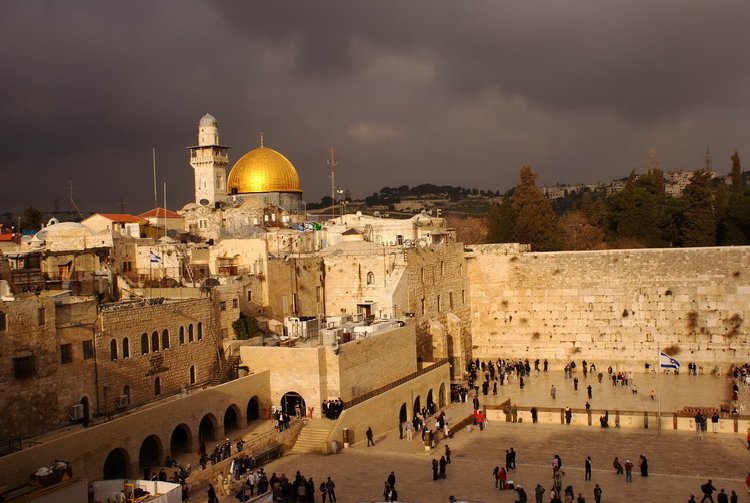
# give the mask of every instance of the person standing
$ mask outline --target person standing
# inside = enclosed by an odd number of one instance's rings
[[[594,493],[594,497],[595,503],[601,503],[602,491],[602,490],[599,485],[600,484],[596,484],[593,493]]]
[[[725,492],[724,488],[721,488],[720,491],[717,496],[717,503],[729,503],[729,499],[727,494]]]
[[[446,468],[447,462],[445,458],[445,456],[441,456],[441,458],[439,461],[439,477],[445,479],[446,477]]]
[[[647,459],[644,455],[640,455],[640,462],[639,464],[640,468],[641,476],[646,477],[648,476],[648,461]]]
[[[530,411],[532,420],[532,423],[537,423],[538,419],[538,412],[536,408],[537,407],[532,407]]]
[[[711,418],[712,425],[712,429],[713,433],[717,433],[719,421],[720,417],[717,411],[714,411],[714,413]]]
[[[579,382],[578,377],[575,377],[573,381],[574,386],[574,390],[577,391],[578,389],[578,384]]]
[[[543,503],[543,500],[545,489],[541,484],[537,484],[535,491],[535,495],[536,503]]]
[[[625,479],[626,483],[628,482],[632,482],[632,470],[634,465],[633,464],[630,460],[626,460],[624,465],[625,473]]]
[[[572,420],[572,410],[569,408],[571,407],[566,407],[565,410],[565,419],[566,425],[570,425]]]
[[[326,486],[326,491],[330,502],[335,503],[336,501],[335,489],[335,485],[334,481],[332,481],[330,477],[327,477]]]
[[[695,424],[696,426],[697,438],[702,440],[703,438],[702,428],[703,422],[703,416],[701,412],[699,411],[694,418]]]
[[[590,384],[587,386],[587,390],[588,398],[590,401],[592,398],[592,386]]]
[[[516,454],[517,454],[513,447],[511,447],[510,450],[510,467],[512,471],[516,471]]]
[[[367,432],[366,430],[367,443],[367,447],[372,446],[374,446],[374,435],[371,427],[368,427]]]
[[[556,398],[556,390],[554,385],[551,386],[550,395],[553,400]],[[750,431],[748,434],[748,449],[750,449]]]
[[[396,482],[396,477],[394,471],[391,471],[388,477],[387,476],[387,481],[388,485],[395,488]]]
[[[444,453],[446,460],[447,464],[450,464],[451,462],[451,454],[452,452],[448,445],[449,444],[446,444]]]
[[[218,497],[217,496],[216,491],[212,484],[209,483],[208,490],[208,503],[219,503]]]
[[[586,456],[588,457],[585,460],[585,480],[591,481],[592,465],[592,460],[590,456]]]
[[[437,459],[433,458],[432,462],[433,480],[434,481],[438,480],[439,470],[439,463]]]

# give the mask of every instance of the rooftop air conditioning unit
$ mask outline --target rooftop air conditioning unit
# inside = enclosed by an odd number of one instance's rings
[[[121,395],[117,397],[116,402],[116,406],[121,409],[122,409],[128,406],[129,402],[129,396],[127,395]]]
[[[84,416],[84,404],[76,404],[71,407],[69,417],[74,421],[82,420]]]

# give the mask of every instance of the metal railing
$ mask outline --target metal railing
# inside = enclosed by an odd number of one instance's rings
[[[352,399],[348,401],[344,402],[343,408],[346,409],[370,399],[411,380],[417,377],[449,363],[448,358],[443,358],[438,360],[432,365],[412,373],[388,384]]]

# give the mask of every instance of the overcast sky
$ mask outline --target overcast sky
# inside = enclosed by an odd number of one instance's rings
[[[83,211],[119,211],[123,199],[126,212],[139,213],[153,207],[152,147],[156,147],[159,202],[166,182],[168,208],[176,209],[193,200],[193,174],[185,147],[196,143],[197,122],[206,111],[218,118],[222,143],[230,146],[230,164],[258,145],[258,132],[264,131],[266,145],[285,154],[298,170],[307,202],[331,193],[325,157],[332,146],[338,154],[337,185],[362,198],[386,186],[432,183],[505,190],[516,184],[520,165],[531,164],[540,184],[606,181],[645,168],[649,148],[656,147],[664,169],[694,169],[703,166],[706,148],[710,146],[717,172],[728,172],[733,149],[750,160],[750,1],[683,0],[449,1],[190,1],[0,1],[0,190],[0,212],[36,206],[49,211],[57,198],[62,209],[68,209],[66,186],[73,180],[76,201]]]

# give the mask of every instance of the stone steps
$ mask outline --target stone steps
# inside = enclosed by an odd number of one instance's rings
[[[311,453],[321,453],[325,452],[325,444],[329,436],[331,431],[336,423],[328,420],[313,419],[302,428],[290,453],[296,454]]]

